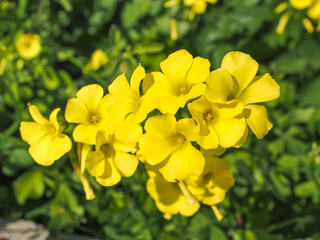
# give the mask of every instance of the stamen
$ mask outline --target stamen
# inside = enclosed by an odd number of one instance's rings
[[[184,182],[185,181],[179,181],[176,179],[175,179],[178,184],[178,185],[180,188],[185,198],[187,203],[190,205],[191,205],[197,202],[197,200],[190,191]]]
[[[186,141],[186,137],[184,135],[180,134],[178,134],[177,138],[177,142],[180,143],[184,143]]]
[[[181,89],[180,87],[180,93],[183,94],[187,93],[188,92],[186,88],[182,87]]]
[[[203,119],[207,121],[208,122],[210,122],[213,118],[213,116],[211,112],[207,112],[203,114]]]
[[[94,124],[96,124],[98,121],[98,117],[96,115],[92,115],[90,119],[90,122]]]

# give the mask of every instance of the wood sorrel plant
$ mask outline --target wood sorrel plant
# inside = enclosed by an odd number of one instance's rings
[[[66,107],[65,118],[67,122],[77,124],[71,136],[62,133],[66,126],[57,122],[58,109],[54,110],[50,117],[49,121],[42,116],[34,105],[28,107],[35,122],[21,122],[21,137],[30,144],[29,152],[37,163],[43,165],[51,165],[69,151],[74,168],[81,180],[88,199],[94,199],[94,194],[84,174],[85,169],[103,186],[111,186],[120,182],[122,177],[131,177],[137,169],[139,160],[144,164],[150,178],[147,182],[147,191],[155,201],[159,210],[164,213],[165,218],[170,219],[173,214],[192,215],[199,209],[201,203],[211,206],[218,219],[223,219],[216,206],[223,201],[225,194],[234,184],[234,179],[225,160],[217,157],[226,149],[232,147],[240,147],[246,140],[249,126],[258,139],[263,138],[273,126],[268,119],[266,108],[255,103],[270,101],[279,97],[280,87],[269,74],[256,76],[259,64],[248,55],[241,52],[230,52],[223,59],[221,68],[210,72],[210,64],[208,60],[200,57],[193,58],[185,49],[173,53],[160,64],[161,72],[146,73],[140,64],[133,73],[129,83],[123,73],[108,87],[109,93],[105,95],[101,86],[95,84],[87,85],[79,90],[75,98],[69,99]]]

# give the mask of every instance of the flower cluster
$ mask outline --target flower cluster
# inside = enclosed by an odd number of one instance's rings
[[[73,166],[82,181],[87,199],[95,198],[85,175],[85,169],[102,186],[111,186],[120,182],[122,177],[129,177],[133,175],[140,161],[144,164],[150,178],[147,182],[147,191],[154,200],[158,209],[164,213],[166,218],[179,213],[186,216],[191,216],[200,208],[200,202],[210,206],[219,220],[223,217],[215,206],[224,200],[226,192],[234,185],[234,179],[225,160],[218,157],[229,147],[239,147],[245,142],[248,132],[248,125],[259,140],[263,138],[273,126],[268,119],[266,107],[255,104],[268,101],[278,98],[280,93],[279,86],[268,73],[257,77],[258,63],[248,55],[241,52],[230,52],[224,58],[220,68],[210,72],[210,63],[206,58],[194,57],[185,50],[179,50],[160,63],[161,71],[146,74],[145,69],[139,64],[128,81],[124,74],[118,76],[108,88],[108,93],[104,94],[103,88],[96,84],[87,85],[78,91],[75,98],[69,99],[65,111],[65,121],[76,125],[70,138],[63,134],[64,126],[58,124],[57,117],[58,109],[54,110],[48,122],[38,111],[35,106],[30,105],[29,110],[35,122],[22,122],[20,130],[23,139],[30,144],[30,154],[40,165],[49,165],[69,151]],[[72,148],[71,137],[74,143]]]
[[[289,0],[289,3],[287,2],[283,2],[276,7],[275,12],[279,14],[282,13],[279,23],[277,27],[276,31],[279,35],[283,33],[292,13],[291,14],[290,9],[289,4],[293,9],[300,10],[306,10],[306,12],[307,16],[302,19],[302,23],[305,28],[309,33],[313,33],[315,30],[319,32],[320,30],[320,0]],[[317,23],[316,29],[314,26],[311,20],[312,20]]]

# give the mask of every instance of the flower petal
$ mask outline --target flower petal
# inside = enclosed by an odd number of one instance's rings
[[[111,186],[116,184],[121,181],[121,176],[114,163],[112,158],[109,158],[104,161],[106,165],[104,174],[101,176],[96,178],[96,181],[100,184],[104,186]]]
[[[144,121],[149,113],[156,108],[153,102],[150,98],[151,97],[143,96],[141,98],[141,103],[138,108],[136,112],[133,114],[132,119],[134,121],[138,123],[140,123]]]
[[[263,138],[273,126],[268,119],[267,111],[265,107],[264,106],[256,105],[249,105],[245,107],[244,116],[245,117],[247,122],[251,129],[257,137],[259,139]]]
[[[176,130],[176,132],[180,133],[186,137],[188,141],[195,141],[195,136],[196,126],[195,121],[191,118],[185,118],[178,121],[175,126]]]
[[[172,84],[176,86],[186,86],[186,77],[189,70],[192,64],[193,60],[193,59],[192,55],[185,50],[179,50],[169,55],[167,59],[161,62],[160,65],[162,71]]]
[[[313,0],[288,0],[290,1],[290,5],[299,10],[301,10],[307,8],[311,6],[313,2]]]
[[[316,1],[308,10],[307,13],[309,17],[315,20],[319,20],[320,18],[320,1]],[[308,0],[310,1],[312,0]]]
[[[139,62],[139,65],[134,71],[131,78],[130,82],[131,88],[135,91],[138,96],[140,96],[140,84],[142,80],[146,75],[145,70],[141,65]]]
[[[104,173],[106,164],[105,163],[105,156],[102,151],[101,152],[98,148],[97,151],[90,152],[87,156],[86,163],[86,167],[91,176],[97,177],[101,176]]]
[[[220,68],[216,70],[211,72],[207,79],[207,87],[204,94],[207,99],[212,102],[221,103],[225,103],[234,98],[236,95],[238,88],[238,84],[233,78],[227,70],[222,68]]]
[[[208,131],[209,129],[209,133],[206,135],[197,134],[196,137],[196,141],[202,148],[207,149],[216,149],[219,145],[219,137],[214,129],[210,126],[209,125]]]
[[[148,164],[153,165],[157,164],[161,162],[178,146],[178,142],[176,141],[166,139],[158,133],[154,132],[148,132],[142,136],[139,141],[139,143],[140,151],[143,157],[146,161]]]
[[[266,74],[264,75],[255,77],[251,84],[246,87],[243,91],[237,98],[237,99],[242,101],[246,106],[246,104],[264,102],[276,99],[280,96],[280,86],[274,81],[270,75],[271,74]]]
[[[59,130],[60,126],[57,120],[57,115],[60,110],[60,108],[55,108],[57,109],[54,109],[50,115],[49,120],[50,122],[54,127],[57,133]]]
[[[139,162],[138,158],[134,155],[131,154],[118,151],[117,150],[114,161],[115,165],[119,171],[120,171],[123,176],[128,177],[132,176],[136,170]]]
[[[189,217],[193,215],[199,210],[200,206],[199,202],[197,202],[191,205],[188,204],[184,198],[185,197],[181,197],[179,201],[178,208],[181,215]]]
[[[209,134],[209,131],[207,123],[204,119],[203,114],[207,112],[211,111],[212,107],[212,103],[209,102],[206,98],[202,96],[198,99],[188,104],[188,108],[192,116],[200,127],[200,133],[198,134],[205,135]]]
[[[107,122],[103,120],[102,120],[94,124],[81,124],[77,126],[76,127],[73,132],[73,137],[76,142],[80,142],[89,144],[94,145],[96,142],[96,136],[98,131],[101,130],[105,130],[107,126]]]
[[[103,89],[100,85],[96,84],[91,84],[81,88],[77,93],[76,95],[78,99],[84,103],[88,110],[91,114],[95,114],[97,112],[99,105],[104,93]]]
[[[127,103],[135,102],[139,100],[139,96],[130,86],[124,74],[123,74],[119,76],[109,85],[108,89],[110,94],[115,98],[116,102],[119,101]]]
[[[205,159],[201,152],[196,149],[196,148],[192,146],[190,142],[186,142],[180,145],[169,157],[168,160],[163,167],[159,170],[165,179],[170,182],[173,182],[177,180],[183,180],[187,178],[191,175],[199,176],[202,172],[205,164]]]
[[[197,57],[193,59],[191,68],[190,69],[187,74],[186,81],[187,86],[189,89],[192,85],[200,83],[205,82],[210,72],[210,62],[206,59],[199,57]]]
[[[241,52],[233,51],[227,54],[223,59],[221,66],[221,68],[227,69],[232,76],[236,79],[239,85],[239,92],[240,94],[245,87],[250,83],[255,76],[258,70],[259,64],[249,55]]]
[[[155,132],[160,134],[164,137],[168,139],[173,137],[176,133],[175,129],[176,121],[174,115],[170,114],[164,114],[166,115],[162,115],[149,118],[146,123],[144,127],[144,128],[148,133]]]
[[[29,110],[30,114],[34,121],[40,124],[50,124],[50,122],[44,117],[43,116],[39,111],[35,105],[29,105]]]
[[[30,145],[37,143],[43,136],[48,134],[53,132],[50,131],[54,128],[52,125],[43,125],[36,122],[28,122],[22,121],[20,125],[20,131],[22,139]]]
[[[66,120],[71,123],[90,123],[90,117],[91,117],[89,112],[85,105],[80,99],[76,98],[72,98],[70,99],[69,99],[66,106],[65,115]]]
[[[232,147],[232,146],[236,145],[239,140],[241,139],[245,132],[246,126],[242,121],[238,119],[231,118],[229,119],[225,119],[217,121],[213,125],[219,137],[220,141],[220,145],[224,148]]]
[[[125,119],[127,120],[117,129],[115,133],[115,137],[120,141],[126,143],[136,143],[142,135],[142,127],[139,125],[133,122],[129,119]]]

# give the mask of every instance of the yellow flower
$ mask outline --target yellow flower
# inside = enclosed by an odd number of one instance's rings
[[[154,85],[149,89],[148,93],[152,98],[155,105],[163,114],[168,113],[175,114],[180,107],[184,107],[187,101],[199,97],[203,92],[205,88],[205,84],[203,84],[210,72],[210,64],[208,60],[200,57],[193,58],[186,50],[180,50],[169,55],[167,59],[160,63],[161,68],[163,73],[159,72],[153,72],[154,80]]]
[[[4,71],[7,64],[7,60],[3,58],[4,59],[0,59],[0,76],[4,74]]]
[[[218,1],[216,0],[184,0],[184,2],[185,6],[192,7],[192,11],[196,14],[204,14],[206,10],[207,4],[208,3],[214,4]]]
[[[23,59],[30,60],[38,56],[41,51],[42,48],[41,43],[41,39],[39,35],[35,34],[28,33],[23,35],[22,35],[16,40],[15,45],[16,49],[18,53]]]
[[[267,115],[267,109],[263,106],[252,104],[256,103],[270,101],[279,97],[280,93],[280,87],[272,78],[269,74],[267,74],[260,76],[256,76],[259,66],[257,62],[248,55],[241,52],[229,52],[223,59],[221,68],[211,72],[207,80],[207,87],[204,94],[209,101],[216,103],[228,104],[241,102],[244,106],[244,110],[243,115],[251,129],[257,137],[259,139],[263,138],[272,127],[272,125],[269,121]]]
[[[35,122],[21,122],[20,129],[22,139],[27,142],[30,146],[29,153],[38,164],[46,166],[53,164],[57,160],[61,158],[64,154],[70,151],[71,147],[71,141],[67,135],[60,133],[63,131],[64,127],[60,125],[57,120],[57,115],[60,110],[59,108],[55,109],[51,114],[48,120],[41,115],[37,108],[33,105],[29,105],[29,111],[31,115]]]
[[[107,55],[104,51],[100,49],[97,49],[92,53],[90,62],[83,68],[83,73],[87,73],[91,70],[96,71],[102,66],[108,63],[109,59]]]
[[[315,0],[291,0],[289,1],[291,5],[295,8],[299,10],[305,9],[311,6],[314,1]]]
[[[314,20],[320,20],[320,0],[314,0],[312,5],[309,7],[307,12],[308,16]]]
[[[201,98],[190,103],[188,105],[189,110],[193,117],[196,121],[198,125],[198,132],[196,136],[196,141],[202,148],[207,149],[216,149],[219,145],[224,148],[241,145],[244,142],[240,140],[247,138],[246,137],[246,125],[241,119],[235,118],[243,112],[243,104],[240,102],[232,102],[229,104],[216,104],[209,101],[203,96]],[[219,89],[216,85],[215,92],[222,91],[224,89]]]
[[[290,18],[290,15],[287,13],[285,13],[281,15],[279,22],[276,29],[276,33],[279,34],[283,34],[283,33]]]
[[[199,176],[201,173],[205,164],[203,155],[190,142],[195,140],[194,138],[196,125],[193,119],[182,119],[177,122],[175,118],[172,114],[168,114],[154,117],[148,119],[145,125],[146,133],[141,137],[139,142],[140,152],[145,161],[152,166],[158,164],[159,170],[165,179],[170,182],[174,182],[177,180],[182,180],[187,178],[191,175]]]
[[[151,82],[150,76],[144,80],[143,80],[146,76],[145,70],[140,64],[134,71],[130,80],[130,86],[124,74],[118,76],[108,88],[110,95],[112,98],[114,103],[110,107],[109,112],[112,117],[110,124],[117,126],[124,122],[125,118],[130,118],[133,122],[140,123],[146,119],[148,113],[152,111],[155,107],[153,103],[150,99],[148,95],[144,95],[140,91],[140,86],[142,79],[144,85],[146,80]],[[147,90],[143,88],[145,94]]]
[[[74,129],[73,133],[73,137],[76,142],[80,142],[89,144],[93,145],[94,143],[95,145],[96,135],[99,130],[107,129],[108,125],[108,108],[112,102],[109,94],[103,97],[103,88],[99,85],[95,84],[91,84],[84,87],[79,90],[76,95],[78,97],[69,99],[66,108],[65,117],[68,122],[73,123],[78,123],[79,125]]]
[[[201,205],[197,202],[192,204],[188,204],[177,182],[169,182],[164,179],[157,171],[151,171],[147,166],[148,173],[150,177],[147,182],[147,191],[150,195],[155,201],[157,207],[161,212],[165,213],[165,218],[171,218],[171,215],[180,214],[184,216],[191,216],[198,211]]]
[[[95,177],[98,183],[104,186],[111,186],[116,184],[120,181],[122,176],[129,177],[133,175],[138,165],[139,160],[136,156],[129,153],[134,147],[136,143],[130,144],[123,144],[119,142],[111,135],[104,131],[98,131],[96,138],[96,144],[95,151],[91,152],[87,155],[86,164],[87,169],[90,174]]]

